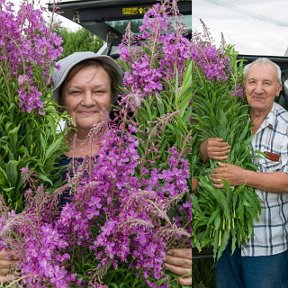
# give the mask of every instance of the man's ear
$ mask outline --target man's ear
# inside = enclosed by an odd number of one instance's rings
[[[276,96],[274,97],[278,97],[282,89],[282,85],[279,84],[279,85],[276,92]]]

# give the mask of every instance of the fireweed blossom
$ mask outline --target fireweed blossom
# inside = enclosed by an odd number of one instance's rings
[[[119,47],[120,61],[124,61],[124,83],[130,97],[123,97],[121,105],[130,105],[135,117],[137,129],[135,133],[139,139],[140,163],[144,158],[145,164],[141,163],[141,182],[146,185],[145,191],[154,191],[157,197],[167,197],[171,199],[178,198],[177,211],[174,215],[169,215],[175,222],[170,230],[185,227],[186,231],[192,232],[190,226],[192,215],[192,199],[186,194],[179,197],[179,191],[189,191],[186,180],[190,178],[189,168],[183,175],[183,167],[178,170],[171,168],[182,159],[178,151],[182,151],[188,168],[191,160],[191,123],[190,119],[191,113],[191,73],[187,73],[188,69],[191,58],[192,44],[185,34],[185,26],[182,24],[177,5],[177,1],[164,1],[152,7],[145,15],[138,35],[133,34],[129,25]],[[159,147],[164,151],[177,142],[176,148],[169,150],[169,159],[158,151]],[[165,241],[158,241],[165,247],[175,247],[164,237]],[[160,159],[166,163],[170,169],[161,169]],[[188,236],[184,247],[192,247]],[[174,129],[169,130],[168,126],[179,130],[175,133]],[[135,110],[135,102],[140,106]],[[184,138],[175,137],[179,133]],[[147,284],[153,286],[147,278]],[[159,191],[159,183],[161,183],[161,191]],[[177,87],[176,91],[170,87]],[[167,139],[173,140],[169,144]],[[179,156],[172,156],[174,152]],[[141,202],[145,203],[145,196]],[[159,267],[154,270],[160,272]],[[181,117],[180,123],[176,120]],[[185,177],[181,181],[181,175]],[[183,90],[187,92],[184,96]],[[150,242],[154,244],[153,238]],[[133,102],[133,93],[135,97]]]
[[[33,183],[37,185],[43,182],[51,187],[59,178],[61,173],[59,169],[55,171],[55,160],[64,152],[62,141],[65,132],[58,133],[55,128],[55,124],[62,118],[67,118],[64,113],[57,113],[56,105],[51,98],[52,92],[50,85],[50,74],[62,51],[61,38],[52,31],[55,25],[46,23],[44,18],[42,9],[35,9],[33,5],[34,1],[23,1],[16,12],[13,1],[1,0],[0,5],[0,119],[1,126],[0,137],[0,160],[2,172],[0,174],[0,185],[2,195],[12,209],[20,211],[24,208],[24,189]],[[31,175],[23,173],[25,166]],[[27,177],[31,179],[27,186]]]
[[[141,91],[144,96],[150,94],[159,94],[163,89],[163,83],[172,79],[176,76],[176,71],[181,76],[184,64],[187,60],[191,58],[191,42],[185,36],[185,27],[180,21],[179,11],[177,5],[177,1],[172,1],[166,0],[161,3],[156,4],[144,15],[143,22],[139,29],[141,34],[134,36],[128,24],[126,32],[119,47],[120,60],[125,60],[125,62],[131,63],[131,69],[125,72],[124,84],[130,87],[132,91]],[[172,22],[170,16],[174,17],[175,21]]]
[[[47,82],[43,85],[49,85],[51,63],[58,59],[61,54],[62,50],[61,44],[62,40],[47,26],[43,17],[43,11],[40,9],[34,9],[33,5],[24,1],[17,12],[14,9],[14,3],[3,0],[0,3],[0,45],[1,75],[8,74],[4,77],[19,78],[19,105],[23,111],[30,112],[35,110],[43,114],[43,104],[41,100],[42,95],[38,85],[39,81],[38,78],[41,77]]]
[[[74,193],[70,203],[66,204],[58,214],[47,223],[47,214],[51,211],[57,210],[57,195],[46,194],[44,198],[40,195],[43,191],[39,188],[33,198],[27,201],[28,205],[26,212],[16,215],[13,221],[13,215],[6,218],[6,226],[2,224],[1,238],[4,239],[8,232],[18,233],[22,237],[22,241],[17,244],[13,241],[7,243],[19,251],[20,265],[20,282],[35,287],[43,287],[49,283],[57,287],[73,287],[78,280],[76,275],[70,272],[73,265],[71,250],[76,249],[82,253],[73,255],[73,260],[77,263],[81,258],[81,254],[91,255],[97,263],[94,277],[90,277],[89,284],[97,288],[109,267],[115,269],[127,262],[128,268],[146,281],[149,287],[157,286],[151,279],[161,279],[167,277],[164,273],[162,268],[163,258],[168,245],[174,239],[187,242],[190,236],[189,232],[175,224],[170,216],[171,210],[188,190],[189,166],[185,159],[179,159],[179,154],[174,147],[170,150],[169,165],[164,169],[149,172],[145,171],[145,182],[138,177],[139,162],[138,143],[136,137],[128,133],[122,134],[117,129],[110,129],[105,136],[97,158],[97,162],[92,162],[86,159],[80,167],[74,178],[70,179],[69,186],[73,187]],[[157,287],[171,287],[167,283]],[[187,218],[185,224],[192,220]],[[45,202],[45,197],[51,200]],[[188,205],[184,204],[182,210]],[[41,199],[40,204],[36,199]]]
[[[207,79],[216,81],[220,81],[225,82],[227,79],[227,74],[229,74],[230,68],[230,64],[229,57],[225,55],[225,51],[220,48],[217,48],[211,43],[209,41],[199,37],[195,37],[192,43],[192,57],[193,63],[199,67],[203,72]]]
[[[243,98],[244,98],[244,90],[242,85],[239,84],[238,83],[232,92],[232,95],[236,97]]]

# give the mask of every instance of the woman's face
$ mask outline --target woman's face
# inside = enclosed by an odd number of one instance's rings
[[[63,103],[68,113],[75,119],[77,131],[79,136],[83,135],[84,138],[87,135],[94,124],[101,122],[101,111],[110,111],[112,95],[111,86],[111,81],[106,71],[102,67],[92,66],[87,66],[78,71],[70,80],[65,87],[62,94],[63,99]]]

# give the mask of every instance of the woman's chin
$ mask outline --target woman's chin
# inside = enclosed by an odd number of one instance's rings
[[[100,123],[101,122],[101,118],[99,117],[100,118],[96,117],[98,118],[91,118],[81,119],[81,121],[76,121],[77,128],[82,129],[88,130],[92,128],[96,125]]]

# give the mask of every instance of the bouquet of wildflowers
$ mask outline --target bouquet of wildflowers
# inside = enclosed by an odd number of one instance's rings
[[[21,287],[121,287],[178,287],[177,281],[163,269],[163,258],[167,249],[174,248],[191,247],[192,204],[189,191],[191,150],[191,72],[192,66],[190,61],[191,42],[182,35],[183,26],[176,21],[176,32],[164,35],[162,29],[168,32],[168,15],[174,15],[178,20],[179,14],[176,1],[162,1],[145,14],[140,36],[134,39],[128,29],[120,51],[121,58],[124,63],[126,89],[119,102],[120,110],[116,123],[104,121],[96,125],[90,133],[91,145],[102,144],[97,157],[87,158],[80,162],[76,159],[69,165],[67,183],[52,192],[32,181],[33,177],[26,177],[26,183],[31,183],[31,189],[34,193],[26,194],[26,206],[24,212],[16,214],[1,204],[2,216],[0,223],[1,248],[16,250],[19,258],[19,269],[15,271],[15,283]],[[59,208],[59,198],[67,189],[73,196],[63,207]],[[153,48],[154,54],[149,48],[151,43],[156,44]]]
[[[211,170],[217,166],[217,161],[210,159],[207,164],[201,164],[200,153],[200,143],[210,137],[220,137],[232,145],[227,162],[249,169],[256,169],[251,160],[250,146],[252,135],[248,106],[243,96],[243,91],[241,86],[243,63],[237,59],[237,54],[234,49],[222,40],[221,48],[216,47],[207,28],[203,22],[204,34],[194,33],[192,40],[192,63],[193,83],[192,88],[193,110],[193,150],[194,154],[193,161],[193,175],[200,178],[199,195],[193,195],[193,243],[200,250],[204,247],[213,247],[214,259],[218,259],[225,248],[230,238],[232,242],[232,251],[248,240],[252,232],[253,220],[257,218],[260,212],[260,203],[256,193],[253,189],[244,185],[232,187],[226,182],[223,189],[216,189],[210,179]]]
[[[191,43],[184,31],[185,27],[181,21],[176,1],[167,0],[157,4],[144,15],[143,23],[140,29],[140,35],[133,35],[128,25],[120,49],[120,60],[125,72],[124,86],[128,88],[127,96],[122,100],[121,106],[129,106],[135,117],[138,136],[142,141],[140,151],[143,156],[147,151],[152,152],[150,148],[156,144],[161,148],[160,155],[153,153],[144,156],[151,161],[161,163],[167,159],[166,153],[169,147],[175,145],[191,160],[191,129],[192,125],[191,116],[192,111],[191,100],[192,71],[191,54]],[[148,141],[146,140],[148,134]]]
[[[9,206],[19,212],[24,208],[24,190],[30,188],[25,179],[28,175],[32,176],[33,181],[45,183],[46,187],[51,187],[56,184],[59,179],[59,168],[55,170],[55,164],[63,149],[63,132],[56,132],[56,126],[61,116],[56,110],[56,105],[51,99],[51,87],[49,89],[50,71],[61,52],[61,39],[46,26],[41,11],[34,9],[32,5],[24,0],[18,11],[14,11],[13,2],[2,0],[0,6],[0,86],[0,193]]]
[[[97,158],[97,163],[93,164],[89,158],[82,163],[71,163],[73,167],[78,167],[76,175],[66,184],[73,190],[73,200],[58,211],[58,193],[46,194],[40,186],[36,191],[35,196],[27,199],[28,205],[24,212],[16,215],[3,209],[1,223],[1,248],[17,248],[17,254],[20,258],[18,283],[34,287],[99,287],[110,287],[114,284],[118,287],[173,287],[162,268],[162,263],[166,248],[181,243],[186,244],[191,234],[172,220],[169,213],[183,197],[188,188],[189,167],[187,161],[179,159],[179,154],[174,148],[169,151],[168,163],[161,170],[143,171],[143,179],[137,177],[139,164],[138,142],[135,137],[128,133],[123,134],[116,130],[108,129]],[[189,207],[182,206],[183,217],[192,212]]]

